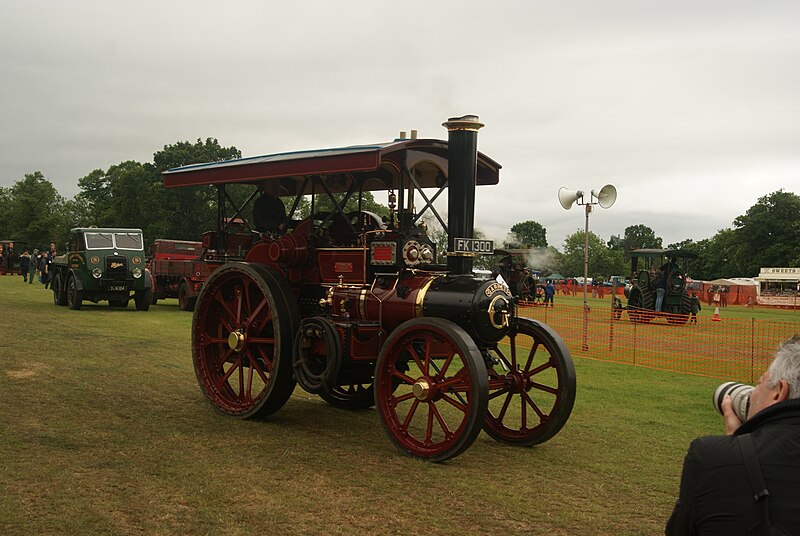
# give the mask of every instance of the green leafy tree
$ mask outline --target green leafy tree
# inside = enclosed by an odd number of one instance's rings
[[[653,230],[649,227],[642,224],[637,225],[626,227],[621,243],[626,258],[629,258],[629,251],[642,248],[662,248],[662,239],[656,236]],[[617,243],[612,236],[612,242]]]
[[[70,208],[76,220],[82,220],[84,225],[96,225],[100,227],[127,227],[142,228],[146,238],[152,237],[152,230],[160,219],[160,191],[156,186],[152,165],[131,161],[126,161],[110,167],[106,171],[98,169],[77,181],[81,191],[75,198],[75,202]]]
[[[511,237],[506,243],[506,248],[544,248],[548,246],[546,235],[546,229],[540,223],[530,220],[514,224],[511,228]]]
[[[76,202],[85,207],[89,221],[85,222],[89,225],[93,224],[98,225],[106,219],[105,212],[112,210],[112,204],[110,187],[105,172],[101,169],[96,169],[78,180],[78,184],[80,191],[75,197]]]
[[[691,250],[695,246],[695,242],[691,239],[686,239],[679,242],[668,244],[666,248],[673,249],[680,249]]]
[[[165,145],[163,149],[153,154],[153,162],[158,173],[169,169],[197,163],[208,163],[241,158],[241,151],[234,146],[228,147],[222,147],[216,138],[207,138],[202,141],[199,137],[194,144],[184,140],[171,145]]]
[[[597,235],[590,231],[588,237],[588,277],[605,280],[612,275],[618,275],[626,273],[624,259],[621,251],[610,249],[605,242]],[[582,277],[584,272],[584,244],[585,231],[579,230],[565,238],[564,251],[559,269],[562,274],[569,277]]]
[[[12,199],[10,188],[0,187],[0,239],[8,239],[12,236],[9,215],[9,209],[11,205]]]
[[[62,208],[64,200],[50,181],[45,178],[41,172],[37,171],[25,175],[23,179],[17,181],[2,194],[3,217],[2,221],[3,229],[9,238],[19,242],[18,250],[21,254],[23,248],[30,249],[47,245],[51,242],[57,242],[63,233],[64,222]]]
[[[734,228],[730,243],[732,250],[734,274],[745,276],[754,276],[758,274],[761,267],[776,266],[799,266],[800,256],[800,195],[780,190],[760,198],[745,214],[738,217],[733,222]]]
[[[170,189],[164,188],[161,172],[174,167],[198,163],[211,162],[241,157],[240,151],[234,147],[221,147],[216,139],[208,138],[204,140],[199,139],[193,144],[186,141],[167,146],[154,154],[153,163],[143,163],[128,161],[112,166],[107,170],[97,169],[77,181],[81,190],[75,199],[75,203],[68,207],[67,217],[99,226],[141,227],[148,241],[160,238],[198,240],[204,231],[216,228],[217,206],[217,188],[210,186],[187,187]],[[253,192],[253,186],[243,185],[230,185],[227,189],[228,195],[240,205]]]
[[[700,268],[699,272],[703,275],[702,279],[709,280],[724,277],[735,277],[739,269],[737,266],[737,253],[735,247],[735,235],[733,230],[729,229],[724,229],[719,231],[711,238],[701,242],[697,245],[702,247],[702,252],[696,251],[701,256],[699,264]]]
[[[153,187],[158,193],[158,205],[160,209],[160,219],[153,224],[149,237],[191,240],[198,240],[204,231],[216,229],[217,207],[217,188],[213,186],[184,187],[167,189],[163,187],[162,172],[172,168],[193,164],[213,162],[241,158],[241,152],[235,147],[222,147],[216,138],[198,139],[193,143],[183,141],[168,145],[153,155],[152,179]],[[225,190],[238,207],[253,193],[254,187],[247,185],[228,185]],[[241,214],[246,217],[250,214]]]

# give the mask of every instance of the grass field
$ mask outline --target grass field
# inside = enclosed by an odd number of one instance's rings
[[[430,464],[403,456],[390,443],[374,410],[351,412],[333,409],[317,397],[297,389],[287,405],[268,421],[239,421],[215,414],[198,388],[191,361],[190,314],[180,312],[175,301],[160,302],[146,313],[86,303],[80,312],[52,305],[52,294],[38,285],[23,285],[20,277],[0,277],[0,534],[455,534],[644,535],[660,534],[676,497],[683,455],[692,437],[721,432],[723,425],[710,406],[711,395],[719,380],[577,358],[578,391],[572,418],[557,437],[535,448],[514,448],[496,442],[482,433],[466,454],[442,464]]]
[[[627,311],[621,311],[617,320],[611,313],[610,300],[587,299],[590,309],[586,326],[587,344],[583,345],[583,306],[582,295],[558,297],[555,307],[528,306],[522,307],[521,314],[547,323],[559,331],[574,356],[583,357],[736,381],[755,382],[769,363],[779,342],[800,331],[800,310],[755,307],[731,306],[720,309],[720,321],[714,321],[714,308],[703,308],[696,323],[669,323],[668,318],[656,317],[647,322],[632,322]]]
[[[747,319],[766,320],[778,322],[800,322],[800,301],[798,301],[798,309],[769,307],[748,307],[740,305],[731,305],[719,309],[723,319]],[[573,306],[583,306],[583,293],[578,293],[574,296],[557,294],[554,300],[555,304],[563,304]],[[604,299],[592,298],[590,292],[587,297],[587,304],[593,308],[610,308],[610,295],[606,295]],[[714,315],[714,307],[703,302],[699,317],[708,319]],[[626,301],[624,296],[620,296],[624,305]]]

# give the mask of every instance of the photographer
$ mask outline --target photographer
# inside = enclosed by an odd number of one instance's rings
[[[734,413],[730,396],[726,396],[721,405],[727,435],[702,437],[692,442],[684,461],[679,498],[666,527],[666,535],[788,535],[800,533],[800,335],[796,335],[781,344],[771,364],[751,393],[747,418],[744,424]],[[754,447],[754,454],[748,454],[749,437]],[[759,470],[764,482],[759,481]]]

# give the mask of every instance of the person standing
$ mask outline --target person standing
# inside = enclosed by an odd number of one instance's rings
[[[696,292],[693,292],[690,301],[690,323],[697,324],[697,315],[701,309],[701,303],[698,297]]]
[[[50,279],[50,272],[49,268],[52,261],[50,256],[50,252],[47,252],[42,255],[41,271],[42,273],[42,280],[45,289],[49,289]]]
[[[548,281],[544,289],[544,295],[545,293],[544,301],[544,305],[546,306],[549,304],[553,308],[554,304],[555,287],[552,282],[553,281]]]
[[[14,264],[15,258],[14,246],[13,242],[9,243],[4,252],[3,260],[5,264],[5,273],[13,273]]]
[[[666,526],[665,535],[780,535],[797,534],[800,526],[800,501],[797,496],[800,485],[800,471],[797,464],[800,459],[800,335],[796,335],[780,344],[772,362],[750,395],[746,419],[743,423],[733,410],[731,396],[726,396],[721,405],[727,435],[702,437],[692,441],[684,460],[678,499]]]
[[[615,320],[620,320],[623,308],[621,300],[618,296],[614,295],[612,297],[612,315]]]
[[[30,257],[29,268],[29,278],[28,283],[31,284],[33,283],[35,277],[38,273],[39,252],[38,249],[34,249]]]
[[[28,274],[31,260],[31,258],[27,250],[24,250],[20,258],[19,267],[20,265],[20,272],[23,278],[23,283],[27,283]]]
[[[662,311],[664,297],[666,293],[668,264],[664,264],[658,272],[656,276],[656,293],[655,311],[659,312]]]

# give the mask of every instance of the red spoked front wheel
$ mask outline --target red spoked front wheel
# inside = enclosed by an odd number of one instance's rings
[[[223,414],[243,418],[265,416],[273,413],[283,406],[293,391],[295,383],[292,377],[291,358],[294,333],[299,322],[299,311],[281,276],[259,265],[244,263],[231,263],[215,271],[207,281],[199,296],[193,319],[192,342],[194,368],[202,391],[214,407]]]
[[[413,456],[437,462],[457,456],[469,447],[478,435],[487,409],[487,382],[486,367],[478,348],[464,330],[450,321],[436,318],[420,318],[407,321],[396,329],[383,346],[375,371],[375,401],[385,429],[389,437],[400,450]]]
[[[547,325],[525,318],[517,318],[505,338],[492,349],[492,356],[499,363],[489,368],[489,406],[483,429],[496,440],[508,443],[530,446],[544,442],[558,433],[567,421],[573,408],[576,390],[576,375],[570,352],[559,335]]]

